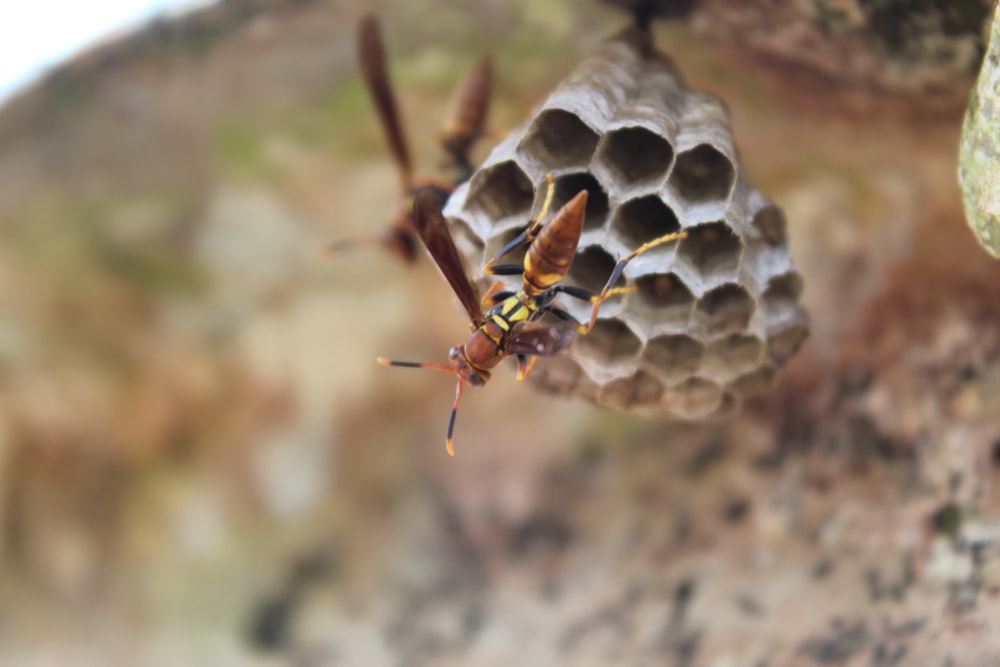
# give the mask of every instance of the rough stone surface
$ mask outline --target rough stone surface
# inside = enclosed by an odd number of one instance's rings
[[[717,49],[729,51],[728,60],[744,72],[752,68],[771,80],[775,96],[819,102],[815,109],[828,112],[832,107],[848,113],[881,114],[891,110],[902,115],[949,117],[960,109],[985,50],[984,25],[989,19],[993,0],[966,0],[962,2],[938,2],[934,0],[803,0],[796,2],[700,0],[690,24]]]
[[[205,10],[231,13],[217,30],[202,15],[184,25],[164,22],[98,61],[90,54],[0,110],[0,573],[0,665],[140,665],[492,667],[502,665],[749,667],[996,667],[1000,662],[1000,266],[969,233],[956,180],[959,127],[975,72],[946,89],[893,96],[873,91],[846,116],[836,80],[814,74],[805,90],[776,59],[748,59],[753,44],[806,61],[823,57],[846,73],[891,73],[816,47],[816,34],[784,16],[821,2],[774,3],[713,39],[728,14],[742,21],[766,0],[722,3],[706,24],[702,7],[683,25],[655,27],[692,82],[728,100],[742,157],[756,184],[783,206],[810,316],[810,337],[763,395],[726,423],[666,424],[539,394],[515,382],[509,367],[463,399],[454,458],[440,444],[455,382],[445,374],[380,368],[377,354],[439,362],[468,329],[431,261],[407,270],[372,249],[335,262],[309,261],[325,239],[373,231],[397,201],[397,178],[356,70],[352,36],[357,14],[375,8],[382,17],[415,156],[428,156],[458,69],[489,48],[499,67],[493,130],[515,126],[594,41],[619,26],[622,15],[588,0],[585,12],[562,0],[418,3],[378,2],[356,7],[316,0],[229,1]],[[738,54],[722,51],[730,34],[747,44]]]
[[[1000,258],[1000,20],[995,16],[993,21],[989,46],[977,83],[971,94],[962,133],[959,169],[959,176],[968,221],[985,248],[994,256]]]

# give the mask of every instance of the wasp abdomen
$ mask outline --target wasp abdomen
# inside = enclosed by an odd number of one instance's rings
[[[565,276],[574,257],[581,236],[588,195],[587,190],[583,190],[558,211],[542,229],[528,250],[524,260],[524,289],[527,294],[534,297],[539,295],[561,281]]]
[[[441,133],[441,142],[449,149],[464,155],[478,137],[482,134],[488,110],[492,88],[492,63],[489,57],[483,57],[470,71],[457,90],[451,109]]]

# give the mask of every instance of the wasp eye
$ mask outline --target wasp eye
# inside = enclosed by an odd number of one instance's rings
[[[467,380],[472,386],[479,387],[484,385],[486,380],[477,373],[473,372],[468,374]]]

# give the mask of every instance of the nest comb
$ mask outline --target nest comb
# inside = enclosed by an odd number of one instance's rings
[[[595,328],[560,356],[540,360],[530,380],[539,387],[560,394],[577,395],[605,406],[637,412],[699,418],[729,414],[744,397],[765,389],[807,335],[807,317],[799,303],[802,281],[790,258],[783,212],[743,179],[725,106],[717,97],[687,89],[671,60],[651,47],[645,33],[633,28],[607,41],[565,78],[529,119],[498,144],[481,167],[451,197],[444,212],[469,267],[481,267],[541,209],[547,172],[556,178],[554,210],[585,188],[589,193],[584,232],[565,282],[599,291],[617,260],[649,240],[683,228],[688,238],[641,255],[627,267],[621,283],[636,287],[636,291],[605,303]],[[562,306],[583,322],[589,315],[590,305],[564,298]],[[508,278],[516,290],[519,276]]]

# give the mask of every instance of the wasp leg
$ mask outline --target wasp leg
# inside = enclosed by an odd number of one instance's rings
[[[546,294],[552,297],[560,293],[595,304],[595,308],[599,311],[599,304],[616,295],[627,294],[636,291],[636,287],[605,288],[600,295],[581,287],[559,284],[552,287]],[[543,311],[549,313],[564,321],[571,321],[577,324],[579,333],[588,333],[593,324],[581,325],[577,319],[565,310],[553,306],[545,305],[539,308]]]
[[[561,284],[554,285],[549,291],[553,296],[561,293],[585,301],[592,301],[595,295],[593,291],[580,287],[559,283]]]
[[[586,334],[594,327],[599,313],[600,308],[607,299],[616,295],[634,292],[636,287],[615,288],[613,286],[621,276],[625,268],[633,259],[654,248],[669,242],[682,239],[687,237],[687,233],[682,231],[660,237],[641,246],[626,257],[619,260],[613,270],[605,286],[599,294],[592,296],[590,300],[593,304],[593,309],[588,324],[579,326],[580,334]]]
[[[520,354],[517,355],[518,368],[516,378],[518,382],[522,382],[527,379],[534,367],[538,357],[533,355],[531,356]]]
[[[494,295],[490,304],[483,304],[489,306],[494,306],[502,302],[511,297],[516,295],[516,293],[511,291],[502,291]]]
[[[483,272],[488,275],[508,275],[499,272],[500,270],[514,265],[507,265],[495,266],[495,263],[501,258],[516,248],[531,243],[528,239],[530,227],[524,230],[516,237],[497,252],[486,264],[483,269]],[[523,267],[517,266],[523,271]]]
[[[483,270],[487,275],[496,274],[496,269],[501,268],[493,266],[500,258],[522,245],[530,245],[542,228],[542,221],[547,215],[553,199],[555,190],[554,177],[550,172],[545,175],[547,186],[546,197],[541,210],[529,226],[516,237],[498,251],[486,264]]]
[[[503,289],[506,285],[503,281],[497,279],[483,295],[481,302],[484,306],[492,306],[515,294],[514,293]]]
[[[524,273],[524,269],[523,264],[502,264],[504,265],[491,266],[485,267],[484,272],[488,275],[520,275]]]
[[[378,357],[377,362],[384,366],[390,366],[414,368],[428,368],[443,371],[452,374],[456,373],[455,368],[441,363],[431,362],[414,362],[391,360],[382,357]],[[454,457],[453,434],[458,408],[463,394],[464,382],[460,377],[457,383],[455,400],[450,415],[446,438],[446,447],[449,454]]]

